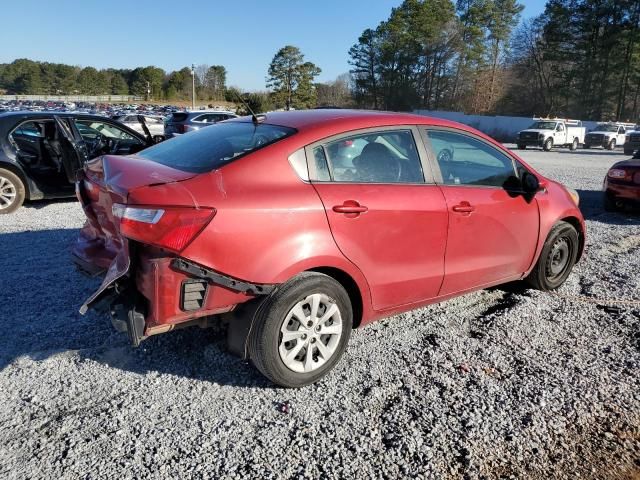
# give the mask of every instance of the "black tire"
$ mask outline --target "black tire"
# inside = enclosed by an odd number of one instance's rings
[[[632,156],[634,152],[634,150],[629,150],[625,149],[624,151],[624,155],[630,155]]]
[[[606,149],[609,150],[614,150],[616,146],[616,139],[613,139],[607,144]]]
[[[603,207],[605,211],[610,212],[616,212],[618,209],[615,199],[612,196],[605,192],[603,195]]]
[[[517,147],[520,150],[524,150],[526,149],[526,145],[522,144],[518,144]]]
[[[577,150],[578,148],[579,143],[577,138],[574,138],[573,141],[570,146],[570,150],[573,151]]]
[[[590,144],[585,143],[583,146],[584,149],[590,149]]]
[[[25,200],[26,192],[25,186],[20,178],[12,172],[8,170],[0,168],[0,214],[8,214],[13,212],[20,208]]]
[[[543,145],[543,150],[546,151],[550,151],[553,147],[553,139],[551,138],[547,138],[549,139],[546,139]]]
[[[561,286],[567,279],[576,261],[579,247],[579,240],[577,231],[572,225],[563,221],[559,221],[551,230],[544,245],[539,258],[534,268],[526,280],[533,288],[544,291],[548,291],[553,290]]]
[[[347,293],[340,283],[327,275],[311,272],[304,272],[279,287],[265,299],[256,311],[248,340],[248,351],[251,361],[262,374],[277,385],[290,388],[300,387],[314,383],[323,377],[337,364],[346,348],[351,333],[353,322],[352,307]],[[326,295],[338,307],[341,319],[342,330],[335,351],[323,364],[308,372],[296,372],[287,366],[280,354],[281,332],[285,319],[295,306],[309,296],[316,293]],[[295,340],[293,350],[301,340]],[[302,351],[307,351],[305,346]]]

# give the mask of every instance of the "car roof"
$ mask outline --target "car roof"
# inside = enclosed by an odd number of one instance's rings
[[[455,122],[443,119],[420,115],[407,113],[364,110],[342,109],[317,109],[313,110],[305,110],[270,112],[265,115],[264,123],[294,128],[300,132],[311,131],[318,129],[326,130],[330,125],[335,127],[336,131],[382,126],[407,125],[425,125],[449,127],[466,130],[472,130],[468,126]],[[250,115],[227,121],[251,121]]]

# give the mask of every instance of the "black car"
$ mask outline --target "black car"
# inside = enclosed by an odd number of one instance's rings
[[[101,116],[80,113],[46,112],[9,112],[0,114],[0,214],[11,213],[20,207],[24,200],[71,197],[75,194],[75,174],[87,160],[106,154],[116,154],[123,155],[135,153],[154,143],[143,121],[145,136],[113,120]]]

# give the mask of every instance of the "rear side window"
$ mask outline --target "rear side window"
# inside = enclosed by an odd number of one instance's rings
[[[424,183],[424,178],[421,164],[411,130],[388,130],[379,132],[369,132],[344,138],[324,144],[315,148],[313,152],[317,180],[356,183]]]
[[[278,141],[295,133],[296,129],[268,124],[261,124],[255,125],[249,122],[234,122],[232,123],[221,123],[165,141],[140,152],[139,156],[176,169],[196,173],[202,173],[217,169],[235,159]]]

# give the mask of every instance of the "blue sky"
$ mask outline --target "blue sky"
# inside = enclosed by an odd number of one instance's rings
[[[22,0],[3,3],[0,26],[0,63],[11,62],[15,57],[85,66],[127,68],[154,64],[168,71],[192,64],[222,64],[228,69],[228,84],[248,90],[264,89],[267,67],[277,50],[288,43],[298,46],[309,60],[321,67],[320,81],[331,80],[349,69],[347,52],[365,28],[374,27],[388,16],[392,7],[400,4],[402,0],[261,0],[210,1],[198,0],[111,0],[107,2],[71,0],[45,1]],[[543,12],[545,0],[520,0],[525,6],[523,19]]]

